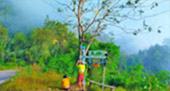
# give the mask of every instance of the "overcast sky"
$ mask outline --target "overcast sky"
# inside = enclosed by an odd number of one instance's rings
[[[117,44],[121,46],[121,49],[128,52],[129,53],[134,53],[138,51],[139,50],[147,49],[148,48],[153,45],[157,44],[161,44],[162,46],[162,44],[164,40],[164,39],[169,38],[170,38],[170,0],[167,2],[163,2],[165,3],[160,4],[158,8],[152,12],[147,13],[152,15],[156,13],[162,12],[160,11],[165,11],[169,10],[169,12],[164,13],[154,17],[149,18],[148,17],[146,21],[150,24],[151,24],[153,28],[156,28],[155,31],[154,31],[150,33],[143,34],[143,33],[136,36],[134,36],[130,34],[120,33],[116,33],[119,35],[115,35],[115,40]],[[134,22],[129,21],[125,23],[129,24],[127,25],[130,26],[135,27],[140,25],[141,24],[137,25],[132,23]],[[158,27],[162,27],[159,29],[163,32],[162,33],[158,33],[157,30]]]
[[[131,34],[127,34],[120,32],[115,32],[115,34],[114,38],[117,45],[120,45],[121,49],[122,50],[128,53],[135,53],[139,51],[137,50],[142,50],[148,48],[153,45],[158,44],[162,44],[163,40],[167,38],[170,38],[170,12],[169,12],[147,19],[147,22],[153,26],[151,27],[157,28],[160,26],[162,27],[160,28],[162,32],[161,34],[157,33],[157,31],[154,31],[150,33],[144,34],[140,34],[136,36],[135,36]],[[12,18],[14,24],[12,25],[17,26],[27,27],[31,26],[38,27],[43,25],[44,23],[44,19],[46,18],[46,14],[50,16],[50,19],[54,19],[57,20],[62,21],[63,19],[62,15],[57,13],[57,10],[45,3],[41,0],[9,0],[12,2],[12,6],[14,6],[16,11],[18,12],[17,16]],[[160,11],[165,11],[170,10],[170,0],[167,0],[168,2],[163,3],[158,6],[160,7],[153,11],[155,12],[149,12],[148,14],[156,13]],[[134,24],[133,21],[128,21],[126,22],[125,22],[127,26],[135,28],[138,28],[139,25],[138,24]],[[112,26],[111,28],[113,28]]]

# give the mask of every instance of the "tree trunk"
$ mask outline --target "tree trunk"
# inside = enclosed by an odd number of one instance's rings
[[[3,61],[6,61],[4,60],[5,52],[4,54],[4,49],[2,49],[2,56],[1,56]]]
[[[82,45],[82,43],[80,39],[79,40],[79,59],[83,58],[82,57],[82,49],[80,48]]]
[[[78,31],[79,43],[79,59],[81,59],[82,51],[81,53],[81,48],[80,47],[82,46],[82,42],[81,29],[80,24],[78,24]],[[78,19],[79,21],[79,18]]]
[[[88,45],[85,51],[85,53],[86,55],[93,41],[95,36],[93,36],[88,44]]]

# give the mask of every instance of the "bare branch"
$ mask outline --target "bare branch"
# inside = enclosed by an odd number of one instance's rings
[[[111,4],[111,1],[105,10],[105,12],[102,18],[99,22],[96,29],[96,35],[97,33],[100,29],[100,27],[105,18],[107,17],[109,12],[108,11],[109,8]]]
[[[125,26],[122,26],[114,24],[109,24],[107,25],[111,25],[120,29],[124,32],[128,34],[130,34],[135,33],[133,32],[138,30],[136,29],[129,29]],[[131,32],[126,30],[133,30]]]
[[[107,23],[107,25],[109,25],[113,27],[118,28],[122,31],[124,32],[120,34],[117,35],[126,34],[124,33],[129,34],[134,34],[134,33],[138,34],[138,33],[142,34],[146,34],[150,32],[151,31],[146,30],[148,29],[136,28],[128,28],[124,25],[119,25],[121,24],[118,25],[110,23]],[[160,28],[159,26],[158,30]],[[158,29],[153,29],[156,30]],[[153,26],[152,24],[151,26]]]
[[[58,1],[58,0],[54,0],[59,4],[65,6],[72,11],[72,8],[68,5],[64,3]]]
[[[83,11],[83,7],[84,7],[85,0],[80,0],[82,1],[81,4],[81,11]]]
[[[83,32],[83,26],[81,22],[81,15],[82,17],[81,10],[81,5],[85,4],[84,3],[84,0],[80,0],[79,3],[78,8],[78,12],[77,16],[79,27],[79,31]]]
[[[92,34],[92,36],[89,43],[88,44],[87,49],[86,47],[85,55],[87,52],[88,49],[89,51],[90,46],[94,39],[98,34],[98,32],[100,29],[100,27],[102,23],[107,16],[108,14],[108,10],[112,2],[111,0],[110,2],[106,9],[105,8],[105,12],[102,18],[99,22],[98,24],[95,32],[93,36]]]
[[[132,6],[124,6],[123,8],[126,9],[126,8],[134,8],[134,7],[138,7],[138,8],[146,8],[149,7],[153,5],[153,3],[147,5],[145,5],[147,1],[148,2],[149,0],[143,0],[144,1],[135,5]],[[158,3],[161,4],[167,1],[169,1],[169,0],[162,0],[156,3]],[[116,9],[115,8],[122,8],[122,7],[120,7],[120,5],[116,6],[115,5],[112,8]],[[141,0],[142,1],[142,0]]]
[[[68,19],[76,17],[75,15],[69,15],[65,18],[64,18],[63,22],[66,22]]]
[[[91,9],[86,11],[82,12],[85,14],[86,14],[91,12],[95,10]]]
[[[74,8],[72,8],[67,4],[60,2],[58,0],[54,0],[57,1],[55,2],[61,5],[66,7],[76,15],[76,12],[72,9]]]
[[[116,8],[114,6],[118,4],[120,4],[118,3],[122,0],[118,0],[111,8]]]
[[[168,11],[163,11],[156,14],[146,16],[138,18],[131,17],[127,15],[119,16],[117,17],[127,18],[131,20],[132,20],[136,21],[148,18],[153,17],[166,13],[170,12],[170,10],[166,10]]]
[[[84,33],[88,31],[88,30],[94,23],[95,22],[98,15],[106,4],[106,3],[101,7],[99,8],[101,9],[98,9],[97,13],[90,24],[88,26],[84,31]]]
[[[91,44],[92,44],[93,41],[96,36],[97,35],[93,36],[92,37],[89,43],[88,44],[88,45],[85,51],[85,54],[87,54],[88,49],[89,49]]]
[[[59,9],[57,7],[52,4],[47,2],[46,0],[42,0],[43,2],[51,6],[56,9]]]

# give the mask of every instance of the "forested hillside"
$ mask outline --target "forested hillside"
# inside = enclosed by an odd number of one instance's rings
[[[120,58],[121,61],[127,65],[131,65],[132,66],[136,65],[140,63],[144,65],[144,71],[146,71],[148,73],[159,72],[163,70],[170,71],[170,65],[169,67],[170,63],[170,52],[169,39],[166,39],[164,43],[164,45],[158,45],[158,44],[154,46],[152,46],[148,49],[142,50],[137,53],[139,54],[127,55],[122,53],[121,57]],[[126,68],[127,67],[123,67],[119,66],[122,68]]]

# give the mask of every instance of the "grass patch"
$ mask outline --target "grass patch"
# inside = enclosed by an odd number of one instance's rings
[[[35,65],[36,66],[33,66],[21,69],[21,71],[17,72],[16,76],[13,77],[4,83],[2,85],[0,89],[0,91],[28,91],[32,90],[30,91],[47,90],[45,91],[49,90],[53,90],[58,91],[60,89],[62,81],[63,75],[56,73],[52,71],[46,72],[42,72],[39,66]],[[72,78],[70,78],[72,84],[74,84],[76,81],[76,79]]]
[[[1,72],[3,70],[12,70],[17,69],[19,68],[15,65],[11,63],[5,64],[0,62],[0,68]]]

